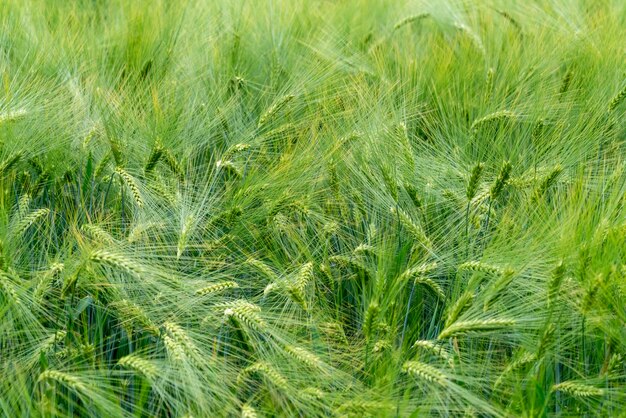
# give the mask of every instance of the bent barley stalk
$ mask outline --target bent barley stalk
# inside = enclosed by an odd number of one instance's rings
[[[55,370],[48,369],[41,373],[38,378],[38,382],[51,381],[56,382],[68,388],[78,392],[86,392],[86,386],[78,378],[67,373]]]
[[[566,381],[552,386],[552,392],[559,391],[570,395],[576,397],[584,398],[589,397],[600,397],[604,395],[604,390],[599,388],[582,383],[577,382],[573,381]]]
[[[240,287],[236,282],[232,281],[226,281],[224,282],[216,283],[202,288],[197,290],[195,294],[199,296],[204,296],[211,295],[222,292],[229,289],[236,289]]]
[[[420,13],[415,15],[409,16],[399,21],[394,25],[393,29],[394,31],[399,29],[405,26],[421,20],[429,16],[431,14],[427,13]]]
[[[259,128],[265,125],[290,103],[295,97],[295,95],[290,94],[280,98],[271,105],[260,117],[258,123]]]
[[[445,339],[454,336],[478,334],[489,332],[495,332],[509,329],[515,325],[515,321],[507,319],[487,319],[485,320],[479,320],[457,321],[448,326],[439,334],[438,339]]]
[[[435,383],[439,385],[444,386],[447,384],[447,380],[444,374],[440,371],[434,367],[428,364],[422,362],[416,361],[408,361],[403,364],[402,371],[413,376],[431,383]]]
[[[158,370],[153,364],[146,360],[136,355],[129,355],[124,357],[123,357],[118,361],[118,365],[131,369],[138,372],[142,374],[147,378],[151,380],[155,380],[158,375]]]
[[[141,267],[122,255],[105,250],[96,250],[91,253],[90,258],[91,261],[99,264],[106,265],[125,271],[131,274],[139,276],[143,270]]]
[[[40,219],[46,217],[51,211],[47,208],[42,208],[33,211],[23,217],[17,224],[15,230],[15,236],[19,237],[23,235],[29,227],[36,223]]]
[[[143,200],[140,193],[139,188],[133,177],[121,167],[118,166],[115,171],[118,175],[122,181],[123,185],[125,185],[131,193],[131,194],[136,205],[141,208],[143,205]]]

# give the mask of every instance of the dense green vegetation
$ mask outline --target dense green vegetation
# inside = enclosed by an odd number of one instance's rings
[[[436,1],[326,0],[209,1],[205,0],[3,0],[0,7],[0,416],[21,417],[403,416],[616,416],[626,408],[626,72],[626,3],[621,0]]]

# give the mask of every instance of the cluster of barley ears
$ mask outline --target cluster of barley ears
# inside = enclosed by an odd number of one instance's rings
[[[276,0],[272,2],[127,0],[78,2],[5,0],[0,11],[0,415],[60,417],[351,416],[617,416],[626,407],[626,321],[625,98],[623,58],[626,12],[624,2],[500,1],[381,2],[370,0],[342,2]]]

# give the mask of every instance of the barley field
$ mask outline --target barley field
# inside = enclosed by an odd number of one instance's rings
[[[624,416],[626,396],[626,1],[612,0],[2,0],[0,10],[0,417],[43,417],[517,417]]]

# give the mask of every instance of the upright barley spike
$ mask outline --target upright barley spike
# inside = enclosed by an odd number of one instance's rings
[[[472,169],[467,185],[466,190],[466,195],[468,202],[472,200],[476,195],[478,188],[481,176],[483,171],[484,165],[482,162],[478,162]]]
[[[469,235],[470,215],[470,211],[471,203],[477,194],[481,176],[483,171],[484,165],[482,162],[478,162],[472,169],[467,185],[466,190],[466,196],[467,200],[465,214],[465,221],[466,251],[466,256],[469,256],[470,239]]]
[[[490,196],[491,200],[496,200],[501,194],[509,178],[511,173],[512,167],[511,163],[509,161],[505,161],[502,166],[498,175],[495,181],[490,190]]]
[[[416,208],[418,209],[422,208],[423,204],[418,192],[416,188],[410,184],[408,183],[404,183],[403,185],[406,192]]]
[[[485,99],[486,101],[490,100],[492,96],[494,83],[495,71],[493,67],[490,67],[487,73],[486,81],[485,94]]]
[[[553,307],[558,296],[558,294],[566,272],[566,268],[562,260],[557,265],[553,270],[548,284],[548,306],[552,308]]]
[[[29,209],[31,202],[31,198],[29,194],[25,192],[20,198],[18,202],[18,210],[17,212],[20,218],[25,216],[27,213]]]
[[[369,305],[367,310],[364,316],[362,328],[363,334],[368,341],[375,330],[376,332],[375,326],[375,322],[380,312],[379,306],[377,302],[373,301]]]
[[[306,288],[313,278],[313,263],[309,262],[302,266],[295,277],[290,282],[287,287],[287,289],[292,299],[301,306],[303,310],[307,311],[308,309],[306,294]]]
[[[5,273],[0,271],[0,289],[4,294],[10,298],[15,305],[20,305],[20,300],[18,296],[16,289],[15,291],[15,286],[10,276]]]
[[[163,150],[160,144],[157,142],[151,152],[144,168],[144,171],[146,175],[150,174],[156,166],[163,154]]]
[[[111,152],[107,152],[101,159],[96,166],[94,173],[94,178],[98,179],[99,178],[100,178],[102,174],[108,165],[112,157],[112,153]]]

